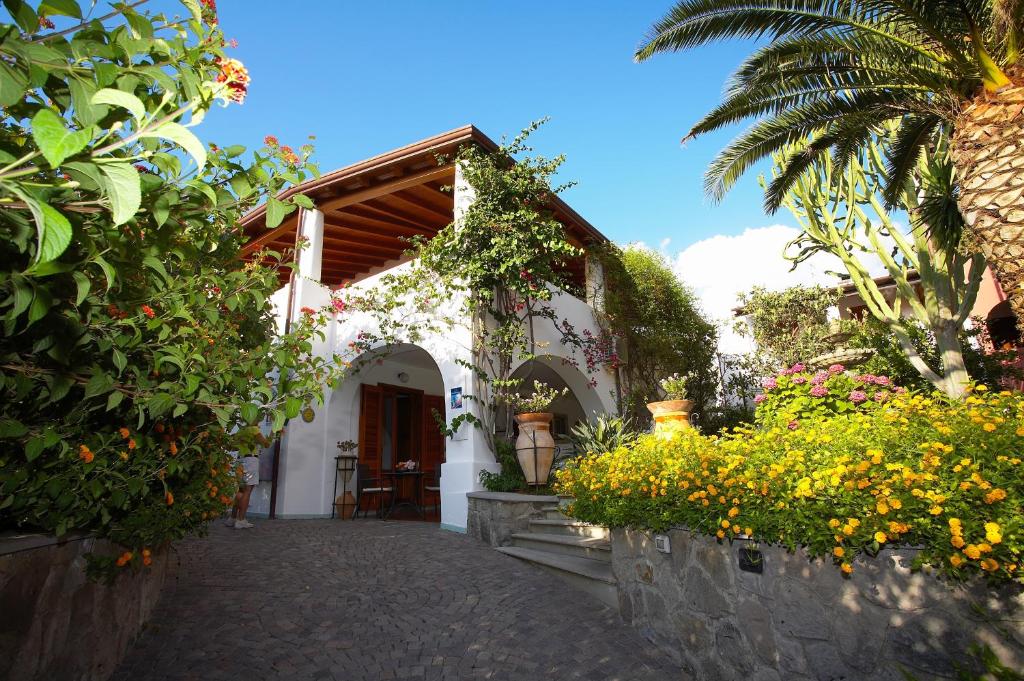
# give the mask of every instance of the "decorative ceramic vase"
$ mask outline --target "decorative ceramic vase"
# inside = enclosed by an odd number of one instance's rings
[[[336,514],[339,519],[345,520],[350,519],[355,508],[355,499],[351,491],[346,490],[343,496],[339,495],[335,501]]]
[[[666,400],[646,404],[653,416],[655,423],[654,433],[660,437],[669,438],[681,431],[690,427],[689,418],[694,402],[690,400]]]
[[[553,417],[552,413],[525,413],[515,415],[520,430],[516,443],[517,456],[528,485],[543,485],[547,483],[554,457],[555,443],[550,431],[550,427]]]

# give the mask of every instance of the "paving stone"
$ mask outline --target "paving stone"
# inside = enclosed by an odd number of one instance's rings
[[[376,521],[260,520],[252,530],[234,530],[215,524],[208,538],[187,540],[177,546],[182,566],[166,588],[149,625],[113,676],[112,681],[217,679],[452,680],[485,679],[503,681],[579,678],[588,680],[657,681],[688,678],[672,660],[607,607],[543,571],[496,552],[469,537],[445,531],[429,523]]]

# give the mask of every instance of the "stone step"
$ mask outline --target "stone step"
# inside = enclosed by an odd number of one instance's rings
[[[544,519],[565,519],[567,518],[562,511],[562,506],[552,506],[542,508]]]
[[[511,534],[512,545],[523,548],[562,554],[590,559],[608,563],[612,560],[610,542],[603,538],[573,535],[528,532]]]
[[[580,522],[566,518],[558,519],[543,518],[530,520],[530,532],[583,536],[607,539],[609,535],[607,528]]]
[[[552,573],[571,585],[592,595],[610,607],[618,610],[618,597],[616,583],[610,563],[584,558],[564,555],[547,551],[541,551],[515,546],[497,547],[497,551],[530,563]]]

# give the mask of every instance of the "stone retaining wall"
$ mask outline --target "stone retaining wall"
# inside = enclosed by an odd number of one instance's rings
[[[719,679],[794,680],[798,679],[904,681],[901,667],[921,680],[955,678],[955,663],[971,666],[967,651],[972,643],[988,644],[1009,668],[1024,669],[1024,589],[1009,586],[996,593],[975,582],[966,588],[951,586],[928,574],[910,572],[913,549],[885,550],[876,557],[856,560],[852,577],[845,579],[834,565],[775,547],[760,547],[762,574],[739,570],[739,550],[748,542],[722,543],[678,529],[669,533],[671,553],[659,553],[650,534],[627,530],[612,531],[613,570],[618,581],[621,615],[674,657],[694,678],[712,681]]]
[[[468,509],[467,534],[492,546],[504,546],[511,543],[510,536],[515,533],[529,531],[529,520],[543,517],[543,507],[560,502],[557,496],[534,495],[513,493],[487,492],[468,492]]]
[[[84,573],[86,553],[116,555],[119,551],[108,542],[87,536],[73,537],[59,542],[51,537],[31,536],[0,536],[0,679],[15,681],[42,679],[49,681],[104,681],[113,672],[156,605],[168,568],[168,551],[154,552],[152,567],[134,572],[128,569],[109,585],[89,580]]]

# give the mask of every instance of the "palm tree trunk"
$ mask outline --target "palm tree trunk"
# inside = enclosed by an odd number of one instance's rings
[[[952,154],[960,185],[959,206],[967,224],[972,245],[985,255],[1007,295],[1012,309],[1017,316],[1018,326],[1024,332],[1024,69],[1016,68],[1008,72],[1011,84],[994,93],[981,92],[958,116],[952,141]]]

